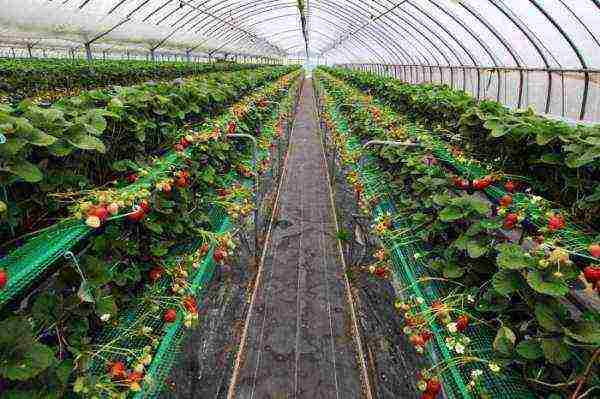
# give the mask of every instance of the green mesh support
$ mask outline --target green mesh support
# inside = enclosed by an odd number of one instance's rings
[[[430,330],[435,337],[426,345],[426,354],[432,364],[446,364],[445,370],[441,374],[445,395],[451,399],[478,397],[468,388],[468,383],[471,379],[470,373],[477,368],[484,372],[480,383],[491,398],[521,398],[526,399],[535,397],[526,387],[520,377],[504,370],[502,374],[492,373],[483,362],[494,359],[492,345],[496,332],[484,326],[469,327],[465,333],[471,340],[468,353],[482,359],[482,363],[472,363],[460,366],[450,364],[455,356],[449,352],[445,342],[448,332],[434,320],[428,320]],[[383,243],[390,254],[393,274],[394,286],[400,297],[406,296],[405,290],[408,289],[408,293],[423,299],[420,310],[426,313],[434,301],[443,297],[450,288],[436,281],[423,282],[419,280],[427,276],[425,266],[418,255],[423,252],[418,241],[405,234],[383,238]],[[398,231],[406,230],[408,224],[396,213],[389,188],[374,158],[366,156],[360,162],[351,166],[352,170],[357,173],[365,189],[364,196],[368,199],[375,198],[378,203],[372,209],[373,220],[384,214],[392,215],[394,228]],[[361,152],[361,143],[350,134],[347,120],[341,115],[336,106],[327,109],[339,132],[346,137],[346,151],[351,152]],[[398,292],[400,288],[403,292]]]
[[[0,268],[6,270],[9,275],[9,280],[4,289],[0,290],[0,309],[27,289],[45,273],[51,265],[69,251],[93,230],[80,221],[69,220],[60,223],[34,237],[5,257],[0,260]]]
[[[45,274],[54,263],[83,240],[94,230],[86,225],[83,220],[68,219],[37,233],[22,246],[13,251],[8,255],[0,260],[0,267],[8,272],[9,278],[6,286],[0,292],[0,309],[8,303],[31,287],[39,278]],[[185,162],[185,158],[191,154],[193,148],[187,148],[183,154],[179,154],[174,151],[170,151],[155,163],[152,170],[136,182],[123,188],[123,192],[130,193],[138,192],[143,189],[151,190],[156,181],[170,174],[175,167]],[[275,84],[269,81],[255,80],[254,84],[265,89]],[[281,69],[281,73],[277,74],[273,79],[280,77],[286,73],[287,69]],[[108,222],[122,218],[122,216],[108,218]],[[295,74],[299,72],[291,72]]]

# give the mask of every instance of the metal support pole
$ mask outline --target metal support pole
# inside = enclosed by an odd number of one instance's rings
[[[255,203],[254,218],[254,248],[256,260],[258,260],[258,239],[259,217],[259,209],[260,205],[259,192],[259,181],[257,164],[258,154],[258,146],[257,141],[255,137],[248,134],[228,134],[227,137],[230,138],[245,138],[251,140],[253,144],[253,158],[254,180],[254,189],[253,198]]]
[[[86,53],[86,57],[87,61],[92,61],[93,57],[92,54],[91,47],[90,43],[85,43],[84,45]]]

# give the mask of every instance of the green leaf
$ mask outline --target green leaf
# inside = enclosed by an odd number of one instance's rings
[[[499,270],[492,278],[492,284],[495,290],[499,293],[503,295],[508,295],[525,287],[525,284],[522,275],[518,271],[514,270]]]
[[[579,321],[569,328],[564,329],[565,334],[574,339],[581,342],[589,344],[600,345],[600,324],[596,321]]]
[[[467,244],[467,251],[470,257],[473,258],[478,258],[484,255],[487,251],[487,247],[480,245],[480,243],[476,241],[469,241]]]
[[[51,145],[57,141],[56,137],[49,135],[38,129],[34,129],[31,133],[28,138],[28,142],[34,145],[39,146],[43,146],[47,147],[47,146]]]
[[[516,347],[516,352],[521,356],[526,359],[531,360],[535,360],[541,358],[544,354],[540,342],[537,340],[530,339],[528,340],[524,340],[518,343]]]
[[[516,336],[510,328],[506,327],[501,327],[498,331],[494,340],[493,345],[494,350],[503,354],[508,355],[513,351],[514,345],[516,341]]]
[[[106,314],[113,316],[117,313],[117,306],[112,296],[103,296],[98,298],[96,302],[95,313],[100,317]]]
[[[62,361],[60,365],[56,368],[56,375],[58,380],[62,385],[66,385],[68,382],[71,373],[74,367],[74,363],[72,359],[67,359],[63,361]]]
[[[78,133],[71,136],[67,139],[72,145],[78,148],[86,150],[94,150],[102,153],[106,153],[106,148],[104,144],[101,140],[94,136],[83,133]]]
[[[512,243],[503,243],[496,247],[499,252],[497,258],[497,264],[502,269],[506,269],[519,270],[532,265],[532,257],[522,249],[519,245]]]
[[[445,278],[458,278],[463,276],[465,272],[464,268],[457,266],[459,265],[453,262],[448,262],[445,266],[443,270],[443,274]]]
[[[560,321],[560,318],[551,305],[547,303],[543,302],[536,302],[535,307],[535,314],[538,324],[547,331],[554,332],[560,331],[562,328]]]
[[[545,358],[551,363],[557,365],[563,364],[569,360],[571,356],[568,346],[561,339],[557,338],[542,339],[542,347]]]
[[[555,297],[562,297],[566,295],[569,291],[569,287],[563,280],[556,278],[552,276],[544,275],[541,271],[537,270],[532,270],[527,275],[527,281],[530,286],[536,291],[540,293]]]
[[[27,145],[27,140],[20,138],[15,138],[9,137],[5,143],[0,145],[0,153],[3,153],[7,155],[14,155],[18,153],[21,149]]]
[[[66,156],[70,154],[73,150],[73,147],[69,145],[68,144],[64,139],[60,139],[50,146],[49,145],[48,150],[54,155],[60,157]]]
[[[12,173],[20,177],[26,181],[32,183],[38,182],[43,179],[43,175],[37,166],[25,160],[21,160],[18,164],[13,164],[8,166],[8,170]]]
[[[21,351],[18,358],[10,358],[0,364],[0,375],[10,380],[17,380],[24,381],[34,377],[49,367],[52,363],[54,359],[53,351],[48,347],[40,343],[33,342],[26,347],[21,347]]]
[[[480,214],[483,215],[487,214],[490,210],[490,206],[488,202],[487,202],[482,199],[475,196],[470,196],[466,198],[470,199],[469,200],[468,203],[471,208],[471,209]]]
[[[454,206],[446,206],[439,214],[439,219],[443,222],[449,222],[461,219],[464,215],[464,213],[459,209]]]
[[[163,229],[161,225],[157,223],[156,223],[146,220],[144,223],[145,227],[157,234],[161,234],[163,231]]]

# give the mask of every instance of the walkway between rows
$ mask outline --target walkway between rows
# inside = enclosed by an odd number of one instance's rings
[[[283,178],[271,233],[246,325],[246,338],[243,344],[229,392],[229,398],[250,399],[346,399],[362,397],[361,370],[357,355],[351,307],[348,302],[342,262],[338,248],[328,180],[316,119],[312,82],[307,79],[304,85],[294,130],[292,134],[287,169]]]

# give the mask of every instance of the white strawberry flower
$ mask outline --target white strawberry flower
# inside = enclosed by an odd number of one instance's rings
[[[453,322],[446,324],[446,326],[447,330],[451,333],[456,333],[458,331],[457,328],[457,323]]]
[[[100,319],[105,322],[109,320],[111,318],[111,314],[107,313],[102,315],[101,315]]]
[[[501,370],[499,365],[495,363],[491,362],[488,366],[492,372],[497,373]]]

